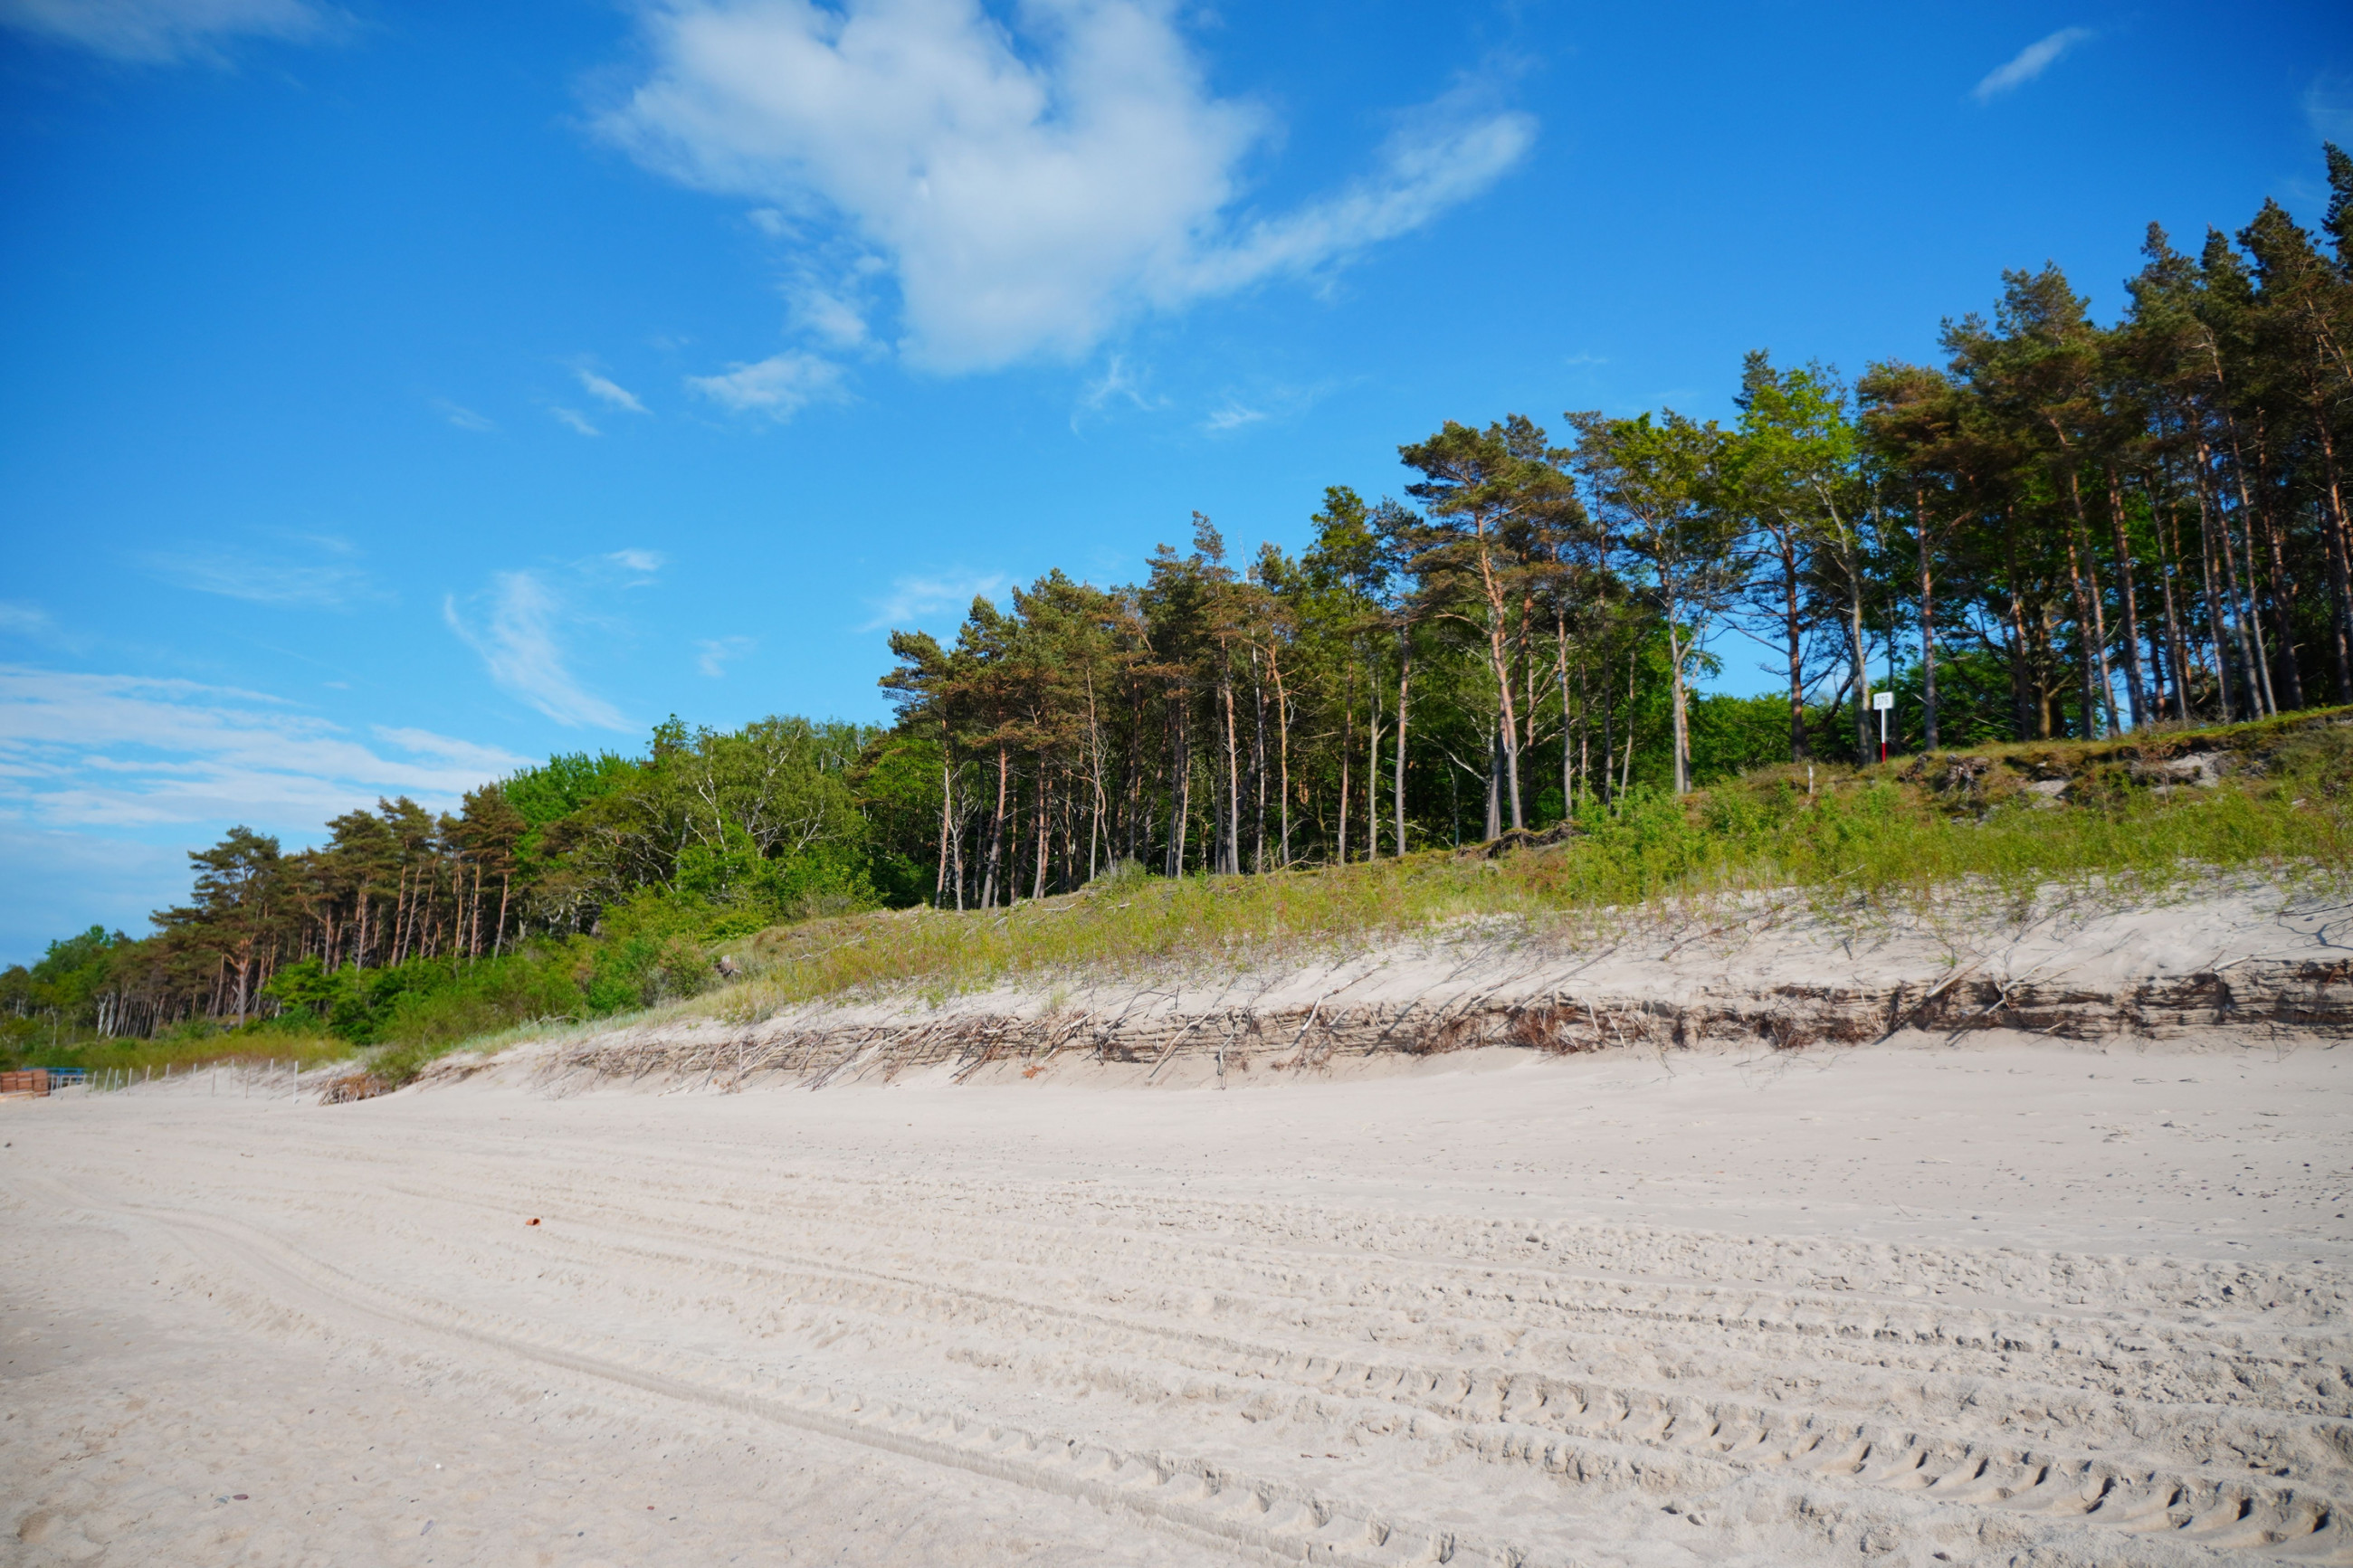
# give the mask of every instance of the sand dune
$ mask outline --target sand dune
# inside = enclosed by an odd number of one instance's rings
[[[2319,1041],[2065,1046],[2042,1037],[1903,1037],[1873,1047],[1801,1053],[1457,1054],[1379,1080],[1145,1093],[1041,1082],[546,1096],[484,1080],[343,1106],[158,1090],[9,1106],[0,1119],[9,1557],[46,1563],[1788,1563],[2353,1562],[2353,1336],[2347,1324],[2348,1088],[2341,1049]]]

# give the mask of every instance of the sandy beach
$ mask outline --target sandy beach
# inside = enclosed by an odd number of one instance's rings
[[[1800,1052],[1461,1053],[1378,1079],[1139,1091],[1022,1083],[545,1095],[480,1080],[336,1107],[189,1086],[0,1107],[6,1556],[23,1563],[1399,1563],[2353,1562],[2347,1280],[2353,1102],[2343,1048],[2323,1041],[2073,1045],[2006,1034]]]

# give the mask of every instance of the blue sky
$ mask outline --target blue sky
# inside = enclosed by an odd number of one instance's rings
[[[95,921],[131,929],[185,890],[185,851],[240,821],[307,843],[328,814],[397,791],[444,805],[468,784],[558,749],[634,749],[665,714],[726,727],[776,710],[875,720],[889,626],[952,629],[965,602],[1053,567],[1122,582],[1201,509],[1238,544],[1300,543],[1324,484],[1398,490],[1395,447],[1447,420],[1667,405],[1724,416],[1744,350],[1839,364],[1933,356],[1939,318],[1990,305],[2001,269],[2056,260],[2108,315],[2151,218],[2190,240],[2276,196],[2309,223],[2326,204],[2319,140],[2353,141],[2353,21],[2340,5],[1430,6],[1366,2],[1191,10],[1130,0],[578,3],[421,5],[368,0],[0,0],[0,963]],[[1755,687],[1748,651],[1727,645],[1727,685]]]

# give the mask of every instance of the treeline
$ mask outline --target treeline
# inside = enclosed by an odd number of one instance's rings
[[[2056,268],[2007,274],[1993,313],[1946,321],[1941,365],[1873,363],[1851,385],[1830,368],[1748,356],[1729,425],[1676,414],[1567,414],[1561,441],[1520,415],[1402,445],[1402,500],[1327,489],[1306,550],[1237,555],[1198,513],[1187,549],[1159,548],[1138,584],[1102,589],[1053,571],[999,606],[978,599],[953,641],[894,631],[891,730],[774,718],[726,733],[662,725],[642,757],[568,755],[472,792],[448,816],[397,799],[330,822],[324,846],[295,854],[245,828],[195,855],[190,903],[158,914],[150,938],[89,931],[0,976],[0,1031],[126,1037],[267,1017],[328,1028],[352,1040],[455,1034],[519,1018],[614,1011],[703,983],[708,942],[810,912],[922,901],[983,910],[1079,886],[1124,861],[1163,874],[1260,874],[1535,829],[1769,762],[1866,760],[1884,722],[1899,749],[2117,732],[2155,723],[2253,718],[2353,696],[2353,610],[2342,454],[2353,402],[2353,161],[2331,145],[2325,239],[2268,201],[2236,237],[2210,231],[2193,258],[2152,226],[2120,317],[2103,327]],[[1726,660],[1766,658],[1781,694],[1752,700],[1694,693]]]
[[[2353,376],[2353,161],[2331,145],[2327,250],[2270,201],[2236,239],[2213,231],[2191,258],[2152,225],[2122,319],[2102,328],[2057,268],[2008,274],[1995,314],[1945,322],[1943,366],[1875,363],[1851,387],[1827,368],[1747,358],[1731,426],[1666,412],[1628,419],[1571,412],[1565,445],[1520,415],[1402,446],[1405,502],[1329,489],[1311,547],[1295,558],[1271,544],[1241,562],[1198,513],[1188,552],[1162,546],[1138,584],[1101,590],[1051,572],[1000,610],[978,601],[951,647],[919,632],[892,635],[902,743],[930,750],[933,896],[944,905],[989,907],[1082,883],[1115,858],[1165,871],[1232,874],[1386,855],[1462,837],[1543,826],[1644,782],[1685,791],[1699,760],[1692,684],[1727,640],[1761,646],[1786,684],[1778,745],[1725,761],[1868,757],[1874,748],[1873,687],[1893,693],[1899,745],[2103,734],[2162,721],[2250,718],[2352,696],[2343,447]]]
[[[849,776],[879,731],[854,725],[774,718],[726,733],[661,725],[644,756],[567,754],[469,793],[458,812],[434,815],[406,796],[332,819],[321,847],[288,854],[276,838],[237,826],[214,847],[193,852],[190,902],[154,914],[155,934],[140,940],[98,928],[52,945],[41,963],[0,973],[0,1016],[20,1052],[43,1038],[149,1037],[176,1027],[241,1026],[257,1018],[292,1021],[364,1043],[389,1035],[448,1033],[529,1016],[609,1012],[697,987],[705,977],[704,941],[800,915],[906,899],[913,874],[872,840]]]

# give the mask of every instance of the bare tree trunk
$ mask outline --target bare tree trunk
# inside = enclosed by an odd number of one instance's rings
[[[998,788],[987,855],[985,878],[978,906],[984,910],[995,907],[1010,786],[1009,750],[1001,742],[997,748]]]
[[[1687,794],[1690,788],[1688,760],[1689,752],[1687,696],[1684,664],[1687,654],[1681,637],[1680,629],[1670,616],[1667,626],[1671,659],[1672,713],[1673,788],[1677,795]]]
[[[2071,465],[2067,473],[2073,523],[2067,539],[2067,562],[2076,616],[2083,734],[2087,739],[2099,734],[2100,695],[2107,690],[2104,616],[2099,614],[2096,588],[2087,588],[2087,533],[2077,476]],[[2114,708],[2112,694],[2106,706],[2112,730]]]
[[[2344,492],[2328,419],[2316,414],[2314,423],[2324,460],[2326,513],[2322,519],[2324,535],[2327,542],[2332,604],[2331,643],[2336,700],[2341,703],[2353,700],[2353,649],[2348,649],[2348,640],[2353,640],[2353,581],[2348,581],[2348,550],[2353,550],[2353,530],[2348,530]]]
[[[1291,793],[1288,771],[1288,734],[1290,727],[1290,712],[1278,659],[1271,645],[1268,650],[1269,669],[1275,683],[1278,751],[1280,773],[1279,785],[1280,804],[1280,851],[1282,864],[1287,869],[1292,862],[1289,809]]]
[[[1915,479],[1915,528],[1917,551],[1918,620],[1923,683],[1924,750],[1932,752],[1939,749],[1940,738],[1936,673],[1932,533],[1925,500],[1925,487]]]
[[[1399,626],[1400,678],[1392,787],[1396,854],[1402,858],[1408,848],[1405,788],[1412,663],[1409,629]]]
[[[1488,748],[1488,770],[1482,841],[1492,841],[1502,833],[1502,796],[1504,774],[1503,755],[1506,739],[1500,728],[1503,721],[1500,715],[1490,730]]]
[[[1600,802],[1604,808],[1613,805],[1616,797],[1613,775],[1615,751],[1613,719],[1615,705],[1614,691],[1605,647],[1602,658],[1601,677],[1603,681],[1602,722],[1602,762],[1599,794]]]
[[[2125,521],[2124,495],[2117,469],[2113,463],[2107,464],[2108,497],[2119,581],[2127,692],[2136,730],[2146,724],[2151,712],[2144,678],[2133,554]]]
[[[1344,689],[1344,726],[1341,752],[1341,770],[1336,847],[1337,863],[1344,865],[1348,862],[1347,834],[1350,813],[1351,764],[1353,749],[1353,665]]]
[[[2145,471],[2142,484],[2151,508],[2152,522],[2159,543],[2168,659],[2172,670],[2172,688],[2175,716],[2186,723],[2190,717],[2188,681],[2189,668],[2175,590],[2175,580],[2179,571],[2179,549],[2178,523],[2171,510],[2161,510],[2155,484]]]
[[[1381,686],[1374,657],[1366,659],[1368,700],[1367,766],[1366,776],[1366,853],[1368,861],[1377,861],[1380,856],[1378,841],[1380,836],[1377,808],[1380,775],[1380,744],[1382,731],[1382,718],[1380,705]],[[1349,809],[1345,793],[1341,803],[1344,815]]]

